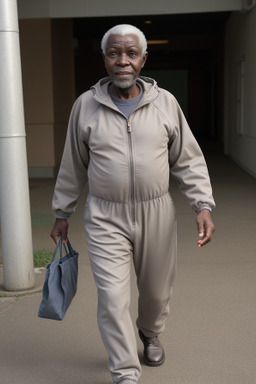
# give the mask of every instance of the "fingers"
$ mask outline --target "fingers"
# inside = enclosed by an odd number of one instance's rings
[[[205,236],[201,239],[198,240],[198,246],[199,248],[211,241],[212,236],[207,235]]]
[[[67,244],[68,225],[69,227],[68,221],[65,219],[56,219],[56,220],[51,233],[50,235],[54,242],[57,243],[58,239],[61,235],[62,238],[62,242]]]
[[[210,212],[207,210],[202,210],[197,216],[198,235],[199,237],[197,244],[199,248],[211,241],[213,234],[215,230],[215,227],[212,220]]]

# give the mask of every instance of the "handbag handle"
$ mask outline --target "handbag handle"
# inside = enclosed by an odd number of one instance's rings
[[[61,243],[62,245],[62,240],[61,235],[58,239],[54,252],[52,257],[52,261],[50,262],[53,262],[57,253],[58,249],[60,249],[60,258],[62,258],[62,248]]]
[[[59,236],[54,253],[53,252],[52,262],[54,261],[56,254],[59,248],[60,254],[60,259],[62,259],[62,237],[60,236]],[[73,249],[70,243],[69,239],[67,239],[67,247],[65,243],[63,245],[64,245],[65,253],[68,254],[70,252],[73,256],[75,252]],[[68,246],[68,250],[67,248]]]
[[[67,248],[65,243],[64,242],[64,246],[66,254],[68,253],[68,251],[73,255],[75,254],[75,251],[74,251],[68,238],[67,239]],[[68,250],[67,249],[68,246]]]

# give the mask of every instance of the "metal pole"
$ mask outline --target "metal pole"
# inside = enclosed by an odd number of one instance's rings
[[[21,70],[17,5],[16,0],[0,0],[0,214],[0,218],[4,272],[4,286],[6,290],[19,291],[34,287],[34,277],[33,254],[30,210],[28,180],[23,100]]]

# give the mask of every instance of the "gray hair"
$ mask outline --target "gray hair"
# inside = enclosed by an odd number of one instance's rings
[[[132,34],[137,36],[141,47],[142,49],[142,54],[146,53],[147,47],[147,43],[146,38],[142,31],[140,30],[136,27],[132,25],[126,24],[121,24],[113,27],[106,32],[103,37],[101,43],[101,48],[104,54],[106,53],[106,47],[109,36],[114,34],[121,35],[123,36],[128,34]]]

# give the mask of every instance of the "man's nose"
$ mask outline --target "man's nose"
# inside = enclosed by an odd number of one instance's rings
[[[122,55],[121,53],[118,57],[118,59],[117,64],[120,65],[125,66],[130,64],[129,58],[124,52]]]

